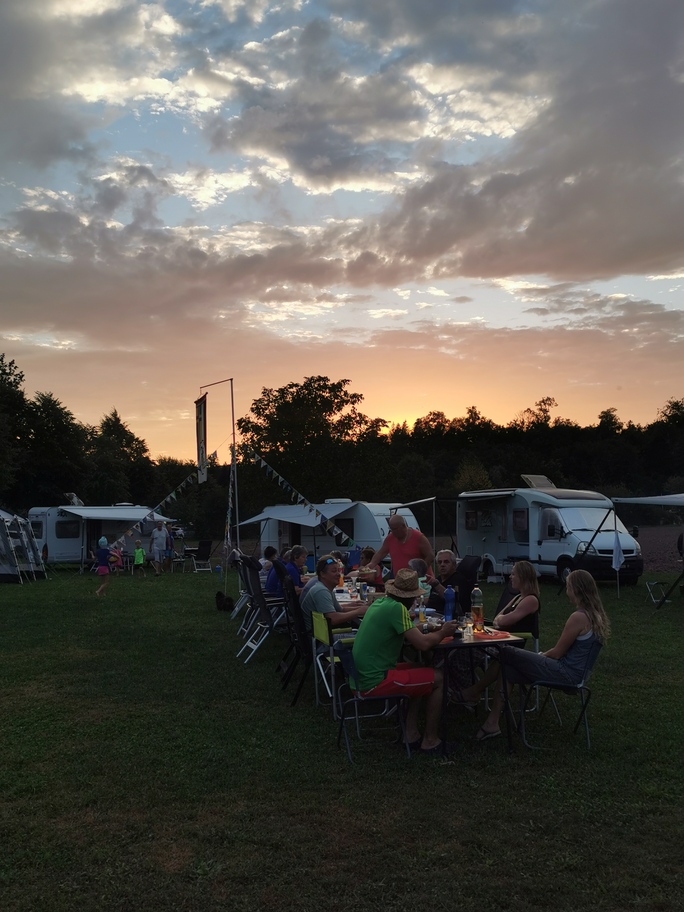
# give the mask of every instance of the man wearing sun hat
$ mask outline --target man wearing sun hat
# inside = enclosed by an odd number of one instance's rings
[[[419,749],[428,753],[439,753],[442,747],[438,732],[442,702],[442,673],[434,668],[398,661],[404,642],[423,652],[434,648],[443,638],[454,635],[457,625],[455,621],[445,623],[441,629],[425,633],[413,625],[408,612],[415,599],[423,594],[415,570],[401,569],[385,587],[385,596],[374,601],[368,609],[355,639],[353,652],[358,678],[354,683],[362,695],[383,696],[404,695],[410,697],[406,726],[407,736],[412,749]],[[418,726],[419,701],[422,696],[427,697],[425,732],[421,738]]]

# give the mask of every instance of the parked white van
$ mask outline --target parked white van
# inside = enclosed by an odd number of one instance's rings
[[[570,571],[581,567],[600,580],[615,580],[616,573],[612,566],[616,530],[624,561],[620,570],[620,582],[635,584],[644,570],[640,546],[615,514],[613,502],[607,497],[597,492],[556,488],[545,476],[522,476],[531,487],[483,490],[463,492],[457,499],[457,527],[459,555],[474,554],[482,557],[482,572],[486,575],[507,575],[516,561],[527,560],[536,567],[540,575],[566,578]]]

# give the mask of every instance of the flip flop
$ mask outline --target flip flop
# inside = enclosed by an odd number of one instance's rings
[[[475,740],[481,742],[495,738],[501,736],[501,730],[490,732],[487,731],[481,726],[475,736]]]

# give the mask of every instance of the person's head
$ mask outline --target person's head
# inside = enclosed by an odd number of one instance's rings
[[[108,542],[107,537],[103,536],[98,540],[98,545],[100,548],[104,548],[108,546]]]
[[[407,524],[404,517],[398,514],[393,514],[389,517],[388,524],[389,531],[397,538],[401,541],[405,540],[408,530]]]
[[[319,558],[316,564],[316,572],[318,580],[331,590],[335,588],[339,580],[339,561],[331,554],[326,554]]]
[[[291,550],[290,560],[295,566],[300,567],[305,564],[308,552],[306,548],[300,545],[295,545]]]
[[[264,560],[272,561],[274,557],[276,557],[278,552],[276,548],[272,546],[267,546],[264,550]]]
[[[408,561],[408,568],[415,571],[420,579],[426,576],[428,567],[427,563],[424,559],[420,558],[414,558]]]
[[[291,558],[291,549],[282,549],[280,556],[280,560],[284,563],[288,563]]]
[[[361,550],[360,555],[359,566],[362,567],[367,566],[371,561],[373,557],[375,552],[373,548],[367,547]]]
[[[141,541],[140,540],[136,540],[135,542],[135,546],[136,548],[140,548],[142,545]]]
[[[280,557],[283,561],[285,559],[286,555],[288,555],[291,549],[291,545],[290,547],[288,543],[281,548],[280,553]]]
[[[587,614],[594,634],[604,643],[610,633],[610,623],[602,604],[594,578],[585,570],[579,569],[570,572],[566,580],[566,592],[574,607],[583,611]]]
[[[519,561],[514,564],[511,572],[510,581],[513,588],[525,595],[535,595],[538,599],[540,594],[537,573],[533,565],[527,561]]]
[[[163,522],[160,520],[158,520],[156,524],[157,529],[160,530],[163,528]]]
[[[415,599],[423,595],[423,591],[419,585],[418,574],[413,570],[405,568],[398,570],[394,579],[389,581],[385,585],[385,593],[406,606],[410,607]]]
[[[441,578],[445,578],[451,575],[456,569],[456,558],[453,552],[447,549],[444,549],[437,552],[436,561],[438,574]]]
[[[341,551],[337,550],[334,550],[330,552],[332,556],[338,559],[338,561],[343,561],[343,555]]]

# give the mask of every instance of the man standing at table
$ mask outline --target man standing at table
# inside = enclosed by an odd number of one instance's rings
[[[417,529],[409,528],[404,517],[396,513],[389,517],[388,524],[389,532],[380,548],[376,551],[366,569],[373,570],[389,554],[392,566],[392,575],[396,578],[398,571],[407,568],[411,559],[420,558],[424,560],[428,566],[430,574],[434,556],[431,545],[425,535]]]
[[[365,603],[351,608],[345,611],[337,600],[334,591],[338,584],[340,571],[339,561],[330,554],[322,556],[317,562],[316,567],[317,581],[310,585],[308,583],[300,603],[307,631],[312,632],[312,612],[320,612],[328,617],[333,627],[348,626],[351,620],[363,616],[366,611]]]
[[[438,732],[442,703],[443,676],[441,670],[405,662],[398,662],[404,642],[421,652],[432,649],[446,637],[453,635],[458,625],[454,621],[445,623],[441,629],[426,633],[414,626],[407,611],[421,593],[417,572],[401,568],[393,580],[386,584],[384,597],[375,600],[369,607],[356,635],[353,648],[353,657],[359,679],[353,683],[363,696],[406,696],[410,698],[406,722],[406,733],[411,748],[427,753],[439,753],[443,748]],[[423,695],[427,698],[425,731],[422,738],[418,727],[418,715],[420,699]]]

